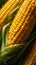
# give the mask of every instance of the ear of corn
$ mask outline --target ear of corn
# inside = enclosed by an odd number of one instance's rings
[[[2,30],[2,34],[1,32],[2,36],[2,46],[3,48],[5,43],[5,46],[7,41],[5,41],[5,37],[8,29],[11,23],[11,20],[13,20],[16,14],[19,9],[20,6],[17,6],[14,10],[9,13],[4,21],[4,24]],[[0,38],[1,40],[1,35]]]
[[[14,9],[14,8],[22,3],[22,0],[8,0],[6,4],[4,5],[0,11],[0,30],[1,30],[3,23],[4,20],[9,12]]]
[[[8,25],[6,24],[11,23],[11,20],[13,20],[18,10],[19,10],[20,6],[20,5],[15,8],[14,10],[9,13],[6,17],[4,21],[3,27],[2,30],[0,31],[0,49],[3,42],[3,39],[5,40],[5,38],[2,37],[5,37],[5,35],[3,35],[4,33],[5,32],[5,34],[7,33],[5,31],[8,26]],[[4,30],[4,32],[3,31]],[[7,25],[7,26],[6,25]],[[5,30],[4,29],[5,29]],[[2,38],[3,38],[3,39]],[[5,44],[6,44],[6,43]]]
[[[33,47],[29,49],[31,49],[30,54],[28,54],[28,55],[24,61],[22,65],[36,65],[36,41],[35,39],[32,46]]]
[[[25,0],[21,6],[17,14],[14,19],[12,24],[11,24],[10,28],[7,33],[7,39],[8,45],[15,44],[16,43],[20,43],[24,41],[25,42],[28,38],[35,24],[36,18],[36,2],[35,4],[36,0]]]

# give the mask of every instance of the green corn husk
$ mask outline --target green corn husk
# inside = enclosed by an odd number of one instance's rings
[[[35,36],[36,32],[34,33],[29,37],[31,38],[27,43],[19,44],[12,45],[11,47],[4,47],[1,51],[0,61],[0,65],[3,65],[1,64],[5,65],[6,62],[6,64],[7,65],[7,63],[9,63],[8,59],[9,61],[12,57],[12,65],[13,65],[20,59],[18,58],[22,58],[21,57],[29,45],[33,40],[36,36],[36,34]],[[32,36],[33,36],[33,37],[32,38]]]
[[[2,50],[1,48],[0,57],[0,65],[5,63],[6,61],[12,57],[12,64],[15,58],[16,60],[16,54],[17,56],[19,51],[20,53],[21,49],[25,46],[24,45],[18,44],[19,45],[15,44],[17,45],[13,45],[10,47],[6,47]]]

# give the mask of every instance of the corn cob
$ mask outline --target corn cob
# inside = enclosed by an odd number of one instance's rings
[[[26,41],[29,36],[29,35],[31,32],[35,24],[36,18],[36,2],[35,4],[36,0],[25,0],[21,6],[17,14],[14,19],[12,24],[11,24],[10,28],[7,33],[7,41],[8,45],[15,44],[16,43],[20,43],[24,41]]]
[[[22,65],[36,65],[36,40],[35,40],[32,46],[31,52],[30,53],[27,57],[25,61],[24,61]]]
[[[1,30],[3,23],[3,22],[6,17],[8,13],[21,3],[24,1],[20,0],[15,0],[11,1],[13,0],[8,0],[6,4],[4,5],[0,11],[0,30]]]

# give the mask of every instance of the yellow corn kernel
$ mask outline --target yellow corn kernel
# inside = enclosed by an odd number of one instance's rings
[[[3,24],[4,19],[6,18],[7,14],[17,6],[23,2],[23,0],[8,0],[6,4],[4,5],[0,11],[0,31]]]
[[[21,6],[17,14],[14,19],[12,24],[11,25],[9,31],[8,29],[7,38],[8,45],[19,43],[24,42],[22,41],[26,41],[29,36],[29,35],[31,32],[35,24],[36,18],[36,2],[35,4],[36,0],[25,0]]]

